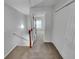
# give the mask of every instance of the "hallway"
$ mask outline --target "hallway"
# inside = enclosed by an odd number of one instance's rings
[[[4,9],[5,7],[4,12],[4,29],[5,27],[4,32],[4,58],[7,59],[75,59],[75,0],[4,0]]]
[[[59,53],[52,43],[48,42],[50,43],[43,43],[38,47],[35,46],[31,48],[24,46],[18,46],[4,59],[63,59],[60,55]]]

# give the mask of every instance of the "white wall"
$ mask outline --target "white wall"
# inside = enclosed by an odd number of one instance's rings
[[[45,32],[44,37],[45,35],[45,40],[43,41],[47,42],[50,42],[52,39],[52,26],[51,28],[52,24],[51,26],[53,17],[53,11],[52,13],[53,9],[54,8],[48,7],[38,7],[36,8],[31,8],[31,13],[34,15],[38,14],[42,13],[40,14],[45,14]]]
[[[53,25],[52,30],[53,28],[52,32],[53,30],[52,35],[52,41],[55,45],[64,59],[75,59],[75,3],[72,3],[72,4],[55,13],[54,16],[53,22],[52,20]]]
[[[53,22],[52,24],[53,18],[53,9],[52,9],[48,11],[45,16],[45,39],[47,42],[51,42],[52,40],[52,30]]]
[[[25,27],[26,28],[27,28],[26,24],[27,26],[27,16],[24,15],[14,9],[6,4],[4,6],[5,9],[4,10],[5,15],[4,13],[4,24],[5,22],[4,27],[4,55],[6,56],[18,43],[22,41],[23,40],[13,35],[14,31],[15,32],[21,35],[24,35],[26,32],[20,29],[21,22],[22,23],[23,23]],[[25,30],[25,29],[24,28],[24,30]]]

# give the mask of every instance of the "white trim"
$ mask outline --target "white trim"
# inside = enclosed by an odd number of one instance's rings
[[[59,7],[55,9],[57,11],[69,3],[75,0],[70,0],[68,1],[64,4],[63,4]]]
[[[17,45],[13,46],[4,56],[4,59],[7,55],[11,54],[10,53]]]
[[[54,45],[58,51],[59,53],[62,57],[64,59],[64,58],[61,52],[54,41],[51,41],[52,45],[53,43]]]

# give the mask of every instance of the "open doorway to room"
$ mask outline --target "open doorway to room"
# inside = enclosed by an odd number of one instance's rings
[[[35,42],[39,41],[37,42],[42,43],[44,41],[45,35],[45,14],[36,14],[33,19],[33,24],[35,37],[34,35],[35,39],[34,40],[34,45],[35,43]]]

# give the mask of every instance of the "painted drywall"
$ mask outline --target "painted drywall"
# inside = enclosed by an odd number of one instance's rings
[[[73,3],[68,6],[55,13],[54,14],[54,18],[52,24],[53,22],[53,25],[52,30],[53,28],[52,33],[52,41],[57,48],[64,59],[75,59],[75,3]]]
[[[43,41],[47,42],[51,42],[52,38],[52,27],[51,26],[53,25],[51,25],[53,17],[53,11],[52,13],[53,9],[54,8],[48,7],[40,7],[36,8],[31,8],[31,13],[34,15],[38,14],[36,15],[41,14],[46,14],[44,15],[45,21],[44,20],[45,24],[45,35],[44,33],[45,40]]]
[[[27,32],[27,15],[24,15],[14,9],[8,5],[6,4],[4,4],[4,14],[5,12],[4,17],[4,54],[5,56],[8,55],[9,52],[15,47],[16,47],[16,44],[17,46],[20,42],[24,41],[18,37],[12,34],[16,32],[18,34],[22,36],[24,36]],[[23,29],[20,28],[21,23],[22,24],[24,24],[25,28]],[[26,30],[26,31],[25,32],[25,30]]]
[[[47,42],[51,42],[52,38],[52,30],[53,22],[52,24],[53,18],[53,9],[52,9],[46,13],[45,18],[45,39]]]

